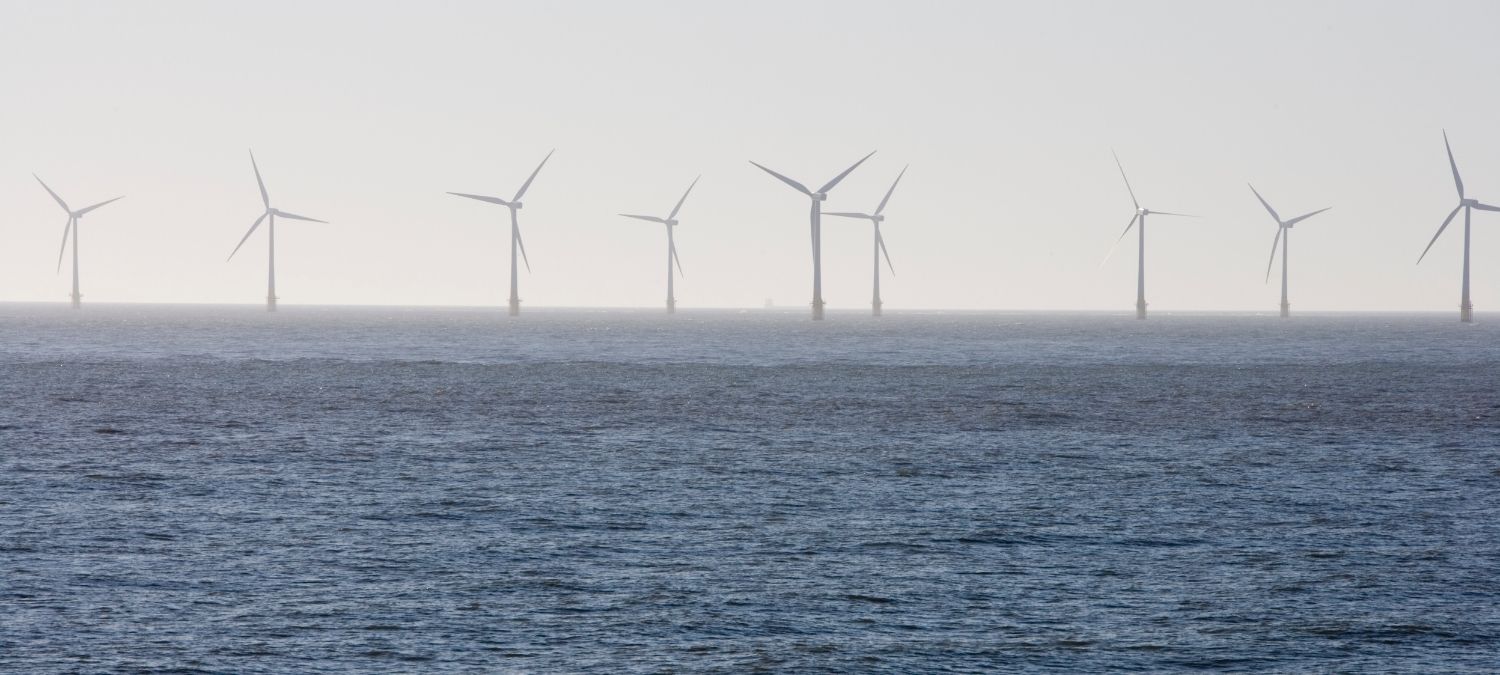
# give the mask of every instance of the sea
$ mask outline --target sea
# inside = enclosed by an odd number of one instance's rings
[[[199,306],[0,304],[0,671],[21,673],[958,672],[1494,672],[1500,669],[1500,313],[1460,325],[1456,314],[1166,313],[1139,322],[1129,313],[834,312],[817,324],[801,310],[529,310],[515,319],[496,309]]]

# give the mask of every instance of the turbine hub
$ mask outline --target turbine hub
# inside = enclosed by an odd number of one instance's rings
[[[871,217],[872,221],[878,224],[884,221],[886,217],[878,214]]]
[[[673,227],[678,225],[680,221],[674,220],[668,220],[664,223],[669,227]]]
[[[817,202],[821,202],[826,201],[828,197],[826,193],[819,192],[812,195],[812,199]]]
[[[1143,208],[1138,208],[1139,215],[1144,216],[1148,215],[1151,213],[1149,209]]]
[[[520,210],[523,206],[522,202],[517,201],[510,204],[510,208],[514,210]]]
[[[1477,199],[1466,198],[1461,201],[1461,205],[1468,207],[1474,207],[1480,205]]]

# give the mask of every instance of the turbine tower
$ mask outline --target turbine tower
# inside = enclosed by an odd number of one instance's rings
[[[1129,183],[1122,166],[1116,153],[1115,160],[1135,207],[1135,212],[1125,229],[1115,243],[1115,247],[1129,233],[1130,229],[1139,223],[1138,236],[1138,276],[1136,310],[1136,318],[1143,320],[1147,317],[1147,304],[1145,298],[1145,272],[1144,274],[1146,219],[1148,215],[1159,215],[1196,218],[1192,215],[1159,211],[1155,211],[1141,207]],[[1104,262],[1107,262],[1114,249],[1113,247]]]
[[[109,203],[124,198],[118,197],[83,208],[76,211],[70,209],[64,200],[38,177],[34,174],[36,179],[68,215],[58,261],[58,269],[59,273],[70,235],[72,239],[72,283],[71,304],[74,309],[81,309],[81,295],[79,285],[78,233],[78,223],[84,215]]]
[[[813,264],[813,285],[812,316],[813,320],[824,320],[824,303],[821,292],[821,203],[827,199],[827,192],[838,184],[857,167],[875,153],[873,151],[829,181],[816,191],[811,191],[802,184],[753,161],[751,163],[779,180],[810,198],[811,202],[810,217]]]
[[[509,209],[511,229],[510,291],[508,315],[517,316],[520,311],[520,299],[518,293],[518,275],[517,256],[518,248],[521,259],[525,264],[529,274],[530,269],[519,228],[517,212],[523,207],[522,199],[535,178],[553,154],[554,150],[545,157],[510,200],[506,200],[495,197],[464,193],[450,192],[448,194],[504,206]]]
[[[880,227],[885,218],[882,213],[896,187],[903,176],[908,167],[904,167],[872,214],[845,212],[830,212],[825,215],[841,217],[864,219],[872,222],[874,231],[873,289],[872,310],[872,316],[882,316],[882,303],[880,293],[880,260],[883,253],[888,266],[894,275],[894,270],[881,234]]]
[[[1484,204],[1475,199],[1466,197],[1464,187],[1445,132],[1443,134],[1448,157],[1459,199],[1459,203],[1450,213],[1440,226],[1418,261],[1418,265],[1457,214],[1461,208],[1464,212],[1464,239],[1460,317],[1461,322],[1472,323],[1472,305],[1470,297],[1470,235],[1471,211],[1476,208],[1487,211],[1500,211],[1500,207]]]
[[[272,207],[266,188],[253,155],[253,150],[250,154],[253,169],[265,210],[260,217],[256,219],[226,260],[231,260],[237,252],[263,222],[267,220],[268,232],[268,277],[267,312],[274,312],[277,308],[277,299],[275,281],[275,226],[277,218],[322,223],[328,222],[283,211]]]
[[[667,313],[671,314],[675,313],[675,305],[673,263],[676,263],[678,275],[683,273],[675,247],[674,236],[674,229],[680,223],[676,219],[677,215],[691,191],[701,177],[700,176],[693,181],[666,218],[660,218],[652,216],[629,214],[618,214],[624,217],[658,223],[665,225],[667,237],[667,298],[666,303]]]
[[[1278,214],[1260,194],[1250,185],[1252,192],[1279,226],[1274,240],[1266,274],[1267,283],[1276,256],[1278,243],[1280,244],[1282,261],[1280,316],[1288,319],[1290,307],[1288,299],[1288,244],[1291,228],[1296,224],[1331,208],[1327,207],[1287,220],[1283,221]]]

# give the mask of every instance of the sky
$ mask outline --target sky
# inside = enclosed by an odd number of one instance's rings
[[[1500,87],[1495,86],[1497,2],[1032,2],[956,1],[562,2],[3,2],[0,14],[0,301],[66,302],[69,268],[56,269],[65,215],[32,178],[35,172],[74,206],[127,195],[82,220],[80,254],[84,302],[264,302],[267,242],[262,230],[230,261],[224,260],[262,210],[247,152],[253,148],[276,207],[331,223],[280,222],[277,229],[277,288],[283,304],[503,305],[509,289],[506,209],[445,195],[452,191],[510,196],[547,152],[557,150],[526,196],[520,223],[533,271],[520,273],[525,307],[657,307],[664,301],[666,240],[661,226],[617,217],[622,212],[665,215],[695,176],[703,178],[679,215],[680,307],[806,306],[812,286],[806,199],[750,165],[753,159],[803,182],[819,185],[871,150],[878,153],[830,194],[827,211],[872,210],[903,166],[911,166],[888,206],[884,234],[896,272],[881,283],[886,309],[1132,310],[1135,296],[1135,234],[1101,266],[1133,210],[1110,153],[1116,150],[1144,207],[1203,215],[1200,220],[1153,218],[1147,240],[1147,296],[1153,310],[1275,311],[1280,287],[1264,275],[1276,227],[1245,185],[1250,182],[1285,216],[1334,207],[1291,231],[1293,310],[1457,310],[1462,249],[1461,222],[1448,230],[1419,267],[1415,261],[1457,199],[1441,141],[1446,128],[1471,196],[1500,203]],[[824,218],[824,296],[833,310],[869,307],[873,241],[869,223]],[[1473,297],[1478,310],[1500,308],[1500,214],[1475,212]]]

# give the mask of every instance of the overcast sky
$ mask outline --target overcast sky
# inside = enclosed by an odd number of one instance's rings
[[[259,232],[230,263],[225,258],[261,209],[246,150],[254,148],[276,206],[332,222],[278,224],[278,290],[284,304],[504,305],[508,267],[506,210],[445,195],[446,190],[510,196],[549,149],[557,151],[528,194],[521,224],[534,272],[520,277],[526,306],[660,306],[664,295],[665,236],[660,226],[616,217],[618,211],[665,214],[696,174],[704,177],[681,213],[679,303],[686,308],[807,304],[811,273],[805,199],[748,164],[753,159],[809,184],[821,183],[870,150],[879,152],[833,193],[826,210],[872,210],[902,165],[912,166],[887,209],[886,237],[897,274],[882,285],[887,308],[1132,309],[1134,300],[1134,235],[1100,268],[1132,209],[1109,152],[1117,150],[1145,207],[1205,215],[1202,220],[1153,219],[1147,242],[1148,299],[1154,310],[1275,310],[1279,289],[1263,280],[1275,227],[1245,185],[1250,180],[1285,216],[1333,206],[1292,231],[1292,303],[1296,310],[1457,309],[1462,227],[1452,227],[1419,268],[1414,261],[1456,199],[1441,142],[1446,127],[1472,196],[1500,203],[1500,86],[1495,83],[1500,2],[544,2],[8,2],[0,3],[0,116],[0,300],[66,301],[69,273],[55,270],[65,216],[30,176],[36,172],[75,206],[127,195],[83,220],[81,260],[85,302],[263,302],[266,242]],[[824,219],[825,296],[833,309],[868,307],[872,240],[868,223]],[[1480,311],[1500,308],[1500,214],[1475,213],[1474,300]]]

